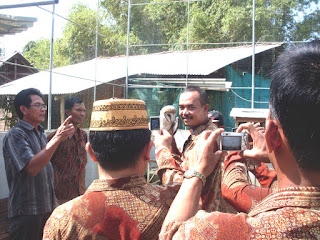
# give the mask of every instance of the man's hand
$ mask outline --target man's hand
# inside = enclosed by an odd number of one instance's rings
[[[155,132],[153,133],[155,137],[154,144],[156,148],[163,147],[168,147],[166,148],[170,149],[171,145],[174,140],[173,136],[166,130],[165,129],[161,129],[161,136],[159,133]]]
[[[221,134],[224,130],[220,128],[214,131],[204,131],[199,137],[194,147],[188,155],[188,163],[189,169],[193,169],[201,173],[206,177],[210,175],[215,168],[222,156],[222,151],[217,149],[216,140]]]
[[[53,137],[48,143],[41,151],[34,155],[34,156],[25,167],[25,171],[30,175],[32,176],[36,176],[48,163],[53,155],[60,142],[63,141],[73,134],[75,130],[75,129],[73,125],[68,122],[72,119],[70,115],[64,122],[57,130],[56,134]]]
[[[75,128],[73,124],[69,123],[72,117],[73,116],[69,116],[57,130],[55,136],[54,136],[58,141],[62,141],[66,140],[66,139],[74,134],[75,130]]]
[[[263,162],[270,162],[269,159],[266,147],[266,143],[264,133],[263,135],[264,130],[257,128],[251,123],[244,123],[246,124],[242,124],[238,127],[237,132],[241,132],[245,129],[248,131],[251,136],[253,140],[253,148],[250,150],[244,150],[242,153],[244,158],[250,158]]]

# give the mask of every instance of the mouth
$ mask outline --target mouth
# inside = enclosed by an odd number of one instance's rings
[[[183,122],[184,121],[187,121],[192,119],[192,117],[182,117]]]

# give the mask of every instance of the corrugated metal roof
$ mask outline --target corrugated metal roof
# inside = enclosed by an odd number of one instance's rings
[[[22,32],[33,26],[34,22],[38,21],[37,20],[37,18],[25,17],[18,16],[14,16],[2,14],[0,14],[0,37],[4,36],[5,35],[10,35]]]
[[[161,75],[182,75],[186,74],[193,75],[207,75],[227,65],[252,55],[252,46],[241,46],[239,47],[234,47],[210,49],[191,51],[176,51],[134,56],[130,56],[128,62],[128,76],[140,74]],[[78,92],[95,86],[95,68],[96,72],[97,85],[125,77],[127,72],[127,60],[125,56],[120,57],[100,58],[68,66],[53,69],[53,75],[52,94],[66,94]],[[33,87],[37,88],[44,94],[49,94],[49,72],[40,72],[0,86],[0,95],[14,95],[23,89]],[[262,45],[256,45],[255,50],[256,54],[279,46],[282,44],[266,44]]]
[[[268,116],[269,109],[258,109],[240,108],[232,108],[231,113],[230,111],[230,116],[236,118],[267,118],[267,114]]]

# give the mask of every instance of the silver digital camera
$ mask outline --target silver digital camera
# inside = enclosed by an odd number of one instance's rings
[[[226,132],[222,132],[220,138],[220,150],[225,151],[239,151],[246,150],[248,147],[248,134],[246,133]]]
[[[150,130],[160,130],[160,117],[158,116],[151,116],[150,119]]]

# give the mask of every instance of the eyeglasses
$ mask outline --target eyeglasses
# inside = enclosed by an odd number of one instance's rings
[[[34,105],[30,105],[30,107],[34,107],[42,109],[47,110],[47,105],[36,104]]]

